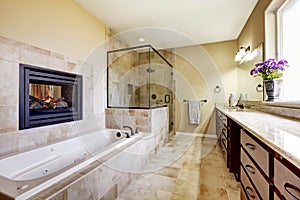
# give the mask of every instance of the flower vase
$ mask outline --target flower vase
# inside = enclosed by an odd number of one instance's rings
[[[263,81],[264,83],[265,92],[267,96],[266,102],[267,101],[274,101],[279,100],[281,92],[282,85],[283,81],[282,79],[273,79],[269,80],[265,80]]]

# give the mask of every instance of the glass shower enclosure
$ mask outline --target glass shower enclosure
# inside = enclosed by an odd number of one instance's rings
[[[173,66],[155,49],[150,45],[139,46],[114,50],[107,52],[107,108],[114,108],[143,109],[149,109],[166,106],[169,107],[170,126],[170,130],[173,130],[173,111],[174,113],[173,96],[174,87],[173,78]]]

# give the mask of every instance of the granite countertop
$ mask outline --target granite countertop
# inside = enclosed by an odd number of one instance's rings
[[[285,158],[297,167],[300,168],[300,122],[298,121],[262,112],[255,111],[250,109],[242,109],[236,108],[236,109],[223,105],[216,105],[216,108],[235,121],[243,127],[265,143],[275,151]]]

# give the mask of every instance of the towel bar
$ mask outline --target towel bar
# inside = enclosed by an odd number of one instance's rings
[[[204,99],[200,101],[206,103],[207,101],[208,100]],[[184,99],[183,102],[189,102],[189,100]]]

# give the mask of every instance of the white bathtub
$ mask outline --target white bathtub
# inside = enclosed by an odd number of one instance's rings
[[[117,137],[117,132],[122,132],[118,130],[106,129],[64,141],[53,144],[30,151],[4,158],[0,160],[0,192],[5,195],[17,199],[26,199],[76,172],[95,161],[123,146],[132,142],[136,139],[140,138],[143,134],[130,138]]]

